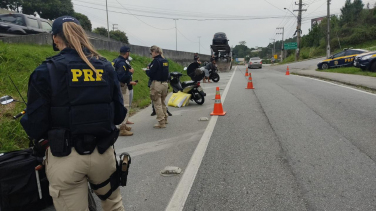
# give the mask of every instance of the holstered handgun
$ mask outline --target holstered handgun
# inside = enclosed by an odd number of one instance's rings
[[[131,163],[131,156],[127,153],[125,152],[119,155],[120,159],[119,167],[120,171],[120,185],[122,186],[126,186],[127,182],[127,179],[129,167]]]

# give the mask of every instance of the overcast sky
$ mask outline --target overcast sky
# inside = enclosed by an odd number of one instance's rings
[[[282,36],[276,35],[277,27],[285,27],[285,38],[292,37],[296,28],[297,20],[285,7],[292,11],[299,8],[294,4],[300,0],[177,0],[108,0],[110,30],[113,24],[117,24],[118,29],[126,32],[131,44],[146,46],[157,45],[164,49],[176,49],[175,18],[177,25],[177,47],[179,51],[199,52],[199,37],[200,35],[200,52],[204,54],[210,54],[210,46],[213,36],[217,32],[226,32],[230,46],[235,46],[241,41],[246,41],[248,47],[265,47],[273,39],[280,40]],[[100,27],[107,27],[106,10],[106,0],[72,0],[75,11],[87,15],[91,21],[93,28]],[[307,34],[310,27],[312,18],[326,16],[327,10],[327,0],[303,0],[304,8],[308,10],[302,13],[302,26],[303,34]],[[340,8],[344,6],[345,0],[331,0],[331,14],[340,14]],[[374,5],[376,0],[363,0],[364,4],[368,2]],[[206,20],[208,19],[247,19],[245,20]],[[297,16],[298,12],[292,12]]]

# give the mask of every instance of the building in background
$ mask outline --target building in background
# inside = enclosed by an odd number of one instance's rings
[[[324,17],[320,17],[313,19],[311,19],[311,28],[316,25],[320,24],[323,19],[327,17],[325,15]]]

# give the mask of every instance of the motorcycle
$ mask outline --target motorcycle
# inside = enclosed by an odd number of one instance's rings
[[[218,69],[216,66],[215,70],[209,70],[209,79],[210,79],[214,82],[218,82],[220,79],[220,77],[218,73]]]
[[[204,76],[204,74],[201,70],[197,71],[197,64],[193,63],[188,66],[187,70],[188,76],[190,76],[192,80],[193,81],[180,82],[180,77],[184,75],[183,74],[179,72],[171,72],[170,75],[170,84],[173,89],[173,93],[176,93],[180,91],[191,95],[190,99],[194,101],[198,104],[201,105],[205,102],[205,98],[206,94],[200,85],[200,80],[202,80]]]
[[[215,70],[208,70],[209,72],[209,79],[210,79],[214,82],[218,82],[220,79],[220,77],[218,73],[218,69],[216,65],[215,68]],[[205,68],[209,63],[210,62],[208,62],[204,62],[203,65],[204,66],[200,68],[203,72]]]

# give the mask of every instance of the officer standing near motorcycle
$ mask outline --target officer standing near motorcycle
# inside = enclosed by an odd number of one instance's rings
[[[136,83],[132,81],[131,81],[134,70],[130,65],[128,60],[130,53],[130,48],[127,46],[122,46],[120,49],[120,55],[113,61],[116,72],[121,85],[121,91],[123,95],[124,103],[124,105],[128,111],[129,111],[130,108],[129,100],[130,98],[130,94],[129,90],[128,85],[135,85]],[[128,113],[125,119],[120,126],[120,136],[132,136],[133,132],[130,131],[131,127],[127,126],[126,124],[128,121],[129,116],[129,112]]]
[[[115,126],[121,123],[125,118],[127,111],[124,107],[117,76],[110,62],[99,55],[90,43],[78,20],[69,16],[56,18],[52,26],[53,45],[55,51],[61,51],[58,55],[49,58],[33,71],[30,77],[29,84],[27,109],[21,123],[28,135],[35,140],[48,139],[50,147],[46,151],[46,173],[50,184],[49,188],[56,210],[88,210],[88,181],[102,202],[103,210],[124,210],[119,187],[119,180],[113,146],[120,132]]]
[[[154,59],[149,66],[150,70],[146,70],[146,73],[150,78],[151,83],[150,88],[150,96],[156,111],[158,123],[153,128],[165,128],[167,123],[167,116],[168,118],[166,103],[165,105],[165,100],[167,96],[168,90],[168,85],[169,65],[168,61],[163,57],[163,50],[159,47],[154,45],[150,49],[151,54]]]
[[[198,54],[199,53],[194,53],[194,61],[197,62],[198,62],[199,58],[200,58]]]

